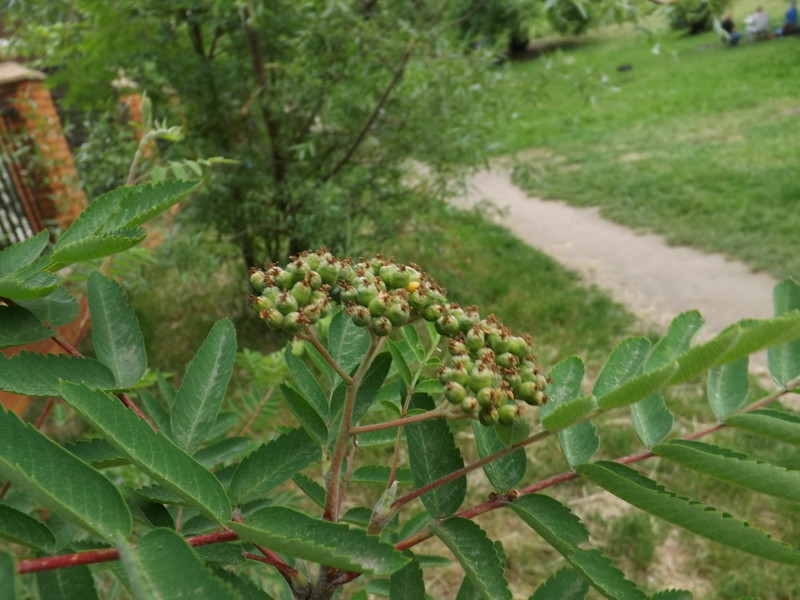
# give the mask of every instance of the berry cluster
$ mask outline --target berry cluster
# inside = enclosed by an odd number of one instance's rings
[[[450,362],[439,369],[438,375],[445,387],[445,398],[462,413],[479,419],[484,425],[511,425],[523,410],[523,404],[539,405],[546,401],[545,389],[548,382],[534,362],[531,339],[527,336],[516,336],[493,315],[482,319],[475,307],[462,308],[457,304],[448,302],[445,291],[417,266],[397,264],[393,259],[385,260],[379,255],[372,259],[353,262],[336,258],[323,248],[313,253],[304,253],[292,259],[285,268],[275,265],[251,272],[251,282],[258,295],[253,302],[261,317],[270,327],[296,334],[328,314],[333,303],[343,306],[355,325],[368,328],[375,336],[387,336],[395,329],[420,318],[433,324],[439,334],[449,339]]]

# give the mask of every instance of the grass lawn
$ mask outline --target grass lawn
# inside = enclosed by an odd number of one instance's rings
[[[515,180],[534,195],[563,199],[578,205],[598,205],[606,217],[631,226],[658,232],[674,243],[723,252],[781,277],[800,274],[800,179],[797,172],[800,161],[800,37],[729,47],[721,45],[713,32],[691,38],[662,30],[651,40],[631,27],[619,26],[587,40],[585,44],[543,59],[510,65],[501,91],[509,100],[507,111],[497,122],[497,154],[516,155]],[[776,24],[785,8],[779,3],[768,7]],[[752,8],[742,6],[734,11],[738,21]],[[631,71],[616,71],[619,65],[632,65]]]

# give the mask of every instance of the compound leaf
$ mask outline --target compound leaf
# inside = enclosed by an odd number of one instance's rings
[[[327,418],[328,414],[328,403],[325,394],[316,377],[313,375],[304,362],[291,351],[291,346],[287,345],[284,355],[287,367],[293,378],[295,386],[305,399],[315,410],[323,420]]]
[[[124,291],[117,283],[98,272],[92,272],[88,279],[88,299],[92,322],[92,341],[97,358],[110,368],[115,377],[118,388],[129,388],[139,381],[147,367],[147,358],[144,345],[144,338],[135,313],[128,302]]]
[[[391,575],[389,586],[389,596],[390,600],[419,600],[425,598],[425,591],[423,573],[418,562],[412,558],[409,563]]]
[[[714,365],[732,348],[739,338],[741,331],[740,326],[732,326],[723,331],[719,335],[705,343],[697,345],[687,350],[676,358],[680,366],[669,382],[670,385],[685,382],[699,375]]]
[[[552,381],[547,390],[549,401],[539,408],[540,418],[545,420],[560,404],[568,402],[579,396],[581,392],[581,383],[585,374],[585,366],[582,360],[574,355],[562,360],[554,366],[550,374]]]
[[[715,364],[721,364],[733,361],[765,348],[776,346],[800,338],[800,311],[793,311],[784,315],[772,319],[758,320],[746,320],[736,324],[741,330],[739,337],[731,347]]]
[[[174,441],[189,453],[193,453],[207,437],[215,422],[233,370],[236,348],[236,332],[230,319],[222,319],[214,325],[189,365],[173,402],[171,414],[171,429]]]
[[[128,580],[130,589],[136,600],[173,600],[195,598],[210,598],[222,600],[237,600],[238,597],[231,588],[207,569],[194,549],[177,532],[164,528],[157,528],[148,532],[133,546],[121,539],[117,543],[121,563]]]
[[[12,275],[33,262],[42,252],[47,246],[49,239],[49,231],[43,230],[36,235],[11,245],[0,252],[0,277]]]
[[[369,333],[363,328],[357,327],[343,310],[337,313],[331,321],[328,334],[328,352],[335,361],[345,372],[350,373],[361,361],[369,347],[370,341]]]
[[[790,546],[774,539],[764,532],[751,527],[746,523],[712,508],[679,496],[631,468],[614,462],[602,461],[596,463],[580,465],[576,469],[579,474],[629,503],[653,515],[699,535],[756,556],[793,565],[800,565],[800,553]]]
[[[351,528],[346,525],[313,518],[291,508],[279,506],[271,506],[259,510],[248,516],[243,523],[228,522],[228,527],[237,533],[242,539],[265,546],[276,552],[340,569],[382,575],[392,574],[407,564],[409,559],[390,545],[382,542],[377,537],[367,535],[365,531]]]
[[[119,253],[136,245],[144,239],[147,234],[146,230],[140,227],[133,227],[116,230],[89,236],[73,243],[57,247],[50,257],[56,267],[62,267],[77,262],[99,258]]]
[[[0,414],[0,476],[26,492],[36,501],[67,519],[107,539],[112,539],[116,534],[129,535],[132,525],[131,514],[125,501],[117,488],[104,476],[31,426],[22,422],[15,414],[2,410]]]
[[[673,319],[666,335],[661,338],[653,347],[647,358],[644,368],[645,372],[653,371],[669,363],[687,350],[694,336],[703,324],[704,320],[698,311],[693,310],[682,313]]]
[[[511,593],[504,575],[504,567],[492,542],[481,528],[472,520],[454,517],[430,527],[431,531],[447,546],[462,566],[468,579],[479,596],[487,600],[511,599]]]
[[[235,471],[230,486],[230,494],[234,503],[240,505],[252,500],[263,497],[276,486],[292,477],[312,462],[319,459],[321,455],[320,445],[316,442],[302,429],[295,429],[281,435],[277,438],[261,446],[240,462]]]
[[[674,361],[664,366],[652,371],[638,375],[628,380],[620,386],[598,398],[597,403],[601,409],[612,409],[632,404],[648,397],[656,392],[666,385],[678,369],[678,363]]]
[[[145,471],[156,481],[214,520],[221,522],[229,518],[231,511],[230,501],[220,483],[215,476],[163,435],[156,432],[143,420],[116,399],[101,391],[64,381],[61,386],[61,395],[88,423],[98,431],[127,458]]]
[[[0,348],[4,348],[27,344],[46,339],[54,335],[55,331],[43,325],[39,319],[27,309],[17,305],[0,305]]]
[[[745,454],[721,447],[697,441],[681,440],[674,440],[666,444],[661,444],[653,448],[654,453],[691,469],[754,491],[800,503],[800,471],[787,469],[768,463],[753,459]]]
[[[305,397],[294,389],[291,385],[285,384],[280,384],[280,390],[290,409],[300,422],[303,428],[321,445],[325,445],[328,440],[328,428],[323,419],[312,404],[307,401]]]

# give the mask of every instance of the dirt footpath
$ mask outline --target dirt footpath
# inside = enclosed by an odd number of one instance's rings
[[[638,233],[602,218],[596,208],[577,208],[558,201],[547,201],[531,197],[513,184],[507,170],[482,171],[471,178],[468,203],[487,199],[506,211],[499,221],[525,242],[555,258],[566,267],[582,274],[586,281],[594,284],[648,323],[664,328],[674,316],[686,310],[698,309],[707,321],[697,339],[708,339],[728,325],[744,318],[766,318],[772,316],[772,288],[778,281],[767,274],[753,273],[747,266],[718,254],[708,254],[686,247],[670,247],[658,235]],[[764,368],[764,356],[753,359],[753,366]]]

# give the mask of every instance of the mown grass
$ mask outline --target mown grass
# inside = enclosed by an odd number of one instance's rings
[[[517,155],[516,181],[534,195],[563,199],[578,205],[600,205],[604,216],[633,227],[659,232],[672,242],[725,253],[782,277],[800,273],[800,212],[800,179],[796,170],[800,153],[800,102],[797,97],[800,68],[800,39],[796,37],[730,47],[719,44],[714,33],[689,38],[662,31],[658,33],[659,54],[652,53],[656,40],[630,28],[616,27],[613,35],[600,35],[571,50],[542,59],[512,65],[506,73],[502,92],[510,101],[505,115],[496,122],[496,153]],[[771,11],[775,24],[785,7],[776,3]],[[753,7],[741,5],[735,12],[740,19]],[[616,71],[623,64],[633,66],[630,71]]]

